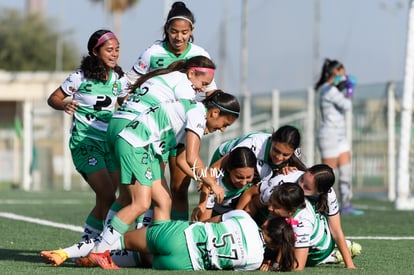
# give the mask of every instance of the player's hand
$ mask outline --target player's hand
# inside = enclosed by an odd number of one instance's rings
[[[281,169],[281,174],[286,175],[297,170],[297,168],[293,166],[286,166]]]
[[[79,103],[74,101],[71,101],[64,104],[64,110],[67,114],[72,115],[76,112],[78,107]]]
[[[191,217],[191,221],[199,221],[199,217],[205,212],[205,208],[204,208],[199,205],[195,207],[192,212]]]

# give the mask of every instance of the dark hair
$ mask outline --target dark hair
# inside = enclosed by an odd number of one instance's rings
[[[255,168],[257,160],[255,155],[252,150],[251,150],[247,147],[238,147],[234,149],[229,153],[229,157],[227,163],[227,169],[230,170],[247,167]]]
[[[243,147],[237,147],[230,152],[228,158],[226,162],[226,170],[229,172],[233,170],[233,169],[249,167],[254,169],[254,175],[253,179],[251,183],[254,184],[258,183],[260,181],[260,177],[257,170],[256,166],[257,162],[257,159],[254,153],[250,148],[242,146]]]
[[[88,55],[83,57],[81,63],[80,68],[83,72],[86,78],[100,80],[105,81],[107,73],[107,69],[105,65],[102,60],[92,53],[94,50],[98,51],[105,43],[99,44],[101,45],[96,46],[99,39],[100,38],[107,33],[112,33],[110,30],[102,29],[94,32],[90,37],[88,41],[87,47],[88,51]],[[117,65],[113,68],[115,72],[118,73],[119,77],[122,77],[124,73],[121,67]]]
[[[289,212],[296,211],[297,209],[301,209],[305,207],[305,198],[303,189],[299,185],[295,183],[289,182],[285,182],[279,185],[278,185],[273,188],[271,198],[272,202],[281,207],[282,207]]]
[[[294,151],[300,150],[301,136],[299,131],[296,127],[289,125],[285,125],[280,127],[272,134],[271,139],[272,142],[285,143],[289,145]],[[306,170],[306,165],[300,160],[298,156],[294,153],[286,162],[281,164],[275,167],[277,173],[281,168],[287,165],[295,167],[300,170]]]
[[[191,25],[191,29],[195,28],[193,26],[195,22],[195,19],[193,13],[186,7],[185,3],[181,2],[182,1],[178,1],[174,3],[173,3],[171,8],[167,16],[166,22],[165,22],[163,30],[164,31],[163,36],[163,42],[167,42],[168,38],[168,36],[167,31],[170,25],[174,20],[179,19],[183,20],[183,18],[179,18],[179,17],[183,17],[187,19]],[[189,42],[193,42],[194,38],[192,34],[189,39]],[[176,17],[178,18],[173,18]]]
[[[137,89],[146,81],[151,78],[156,76],[166,74],[175,71],[186,72],[190,69],[196,67],[213,69],[217,69],[213,61],[207,57],[203,56],[195,56],[185,60],[178,60],[172,63],[166,68],[159,69],[149,72],[138,78],[134,84],[129,87],[129,92],[133,92]],[[195,71],[196,76],[205,72]]]
[[[221,90],[217,89],[205,98],[202,102],[208,110],[213,109],[211,108],[216,108],[220,110],[220,116],[224,115],[231,116],[238,118],[240,114],[240,105],[236,97],[230,94],[226,93]]]
[[[264,229],[271,240],[271,244],[277,248],[273,250],[276,254],[271,253],[271,260],[275,261],[277,258],[277,254],[281,253],[280,254],[280,258],[278,262],[278,271],[291,271],[294,267],[294,263],[297,266],[298,263],[295,257],[295,234],[292,227],[286,222],[286,218],[276,217],[270,219]]]
[[[326,213],[328,209],[327,195],[331,189],[335,182],[335,175],[333,169],[329,166],[325,164],[317,164],[306,170],[312,174],[314,179],[316,188],[318,193],[318,197],[315,203],[317,211],[322,214]]]
[[[320,78],[316,84],[315,83],[314,89],[317,91],[331,76],[335,70],[340,69],[344,67],[342,63],[336,60],[331,60],[327,58],[326,58],[323,63]]]

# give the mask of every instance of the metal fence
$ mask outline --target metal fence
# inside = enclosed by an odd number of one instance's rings
[[[390,174],[389,167],[396,167],[389,163],[390,157],[389,152],[390,146],[398,146],[398,140],[394,140],[390,144],[389,135],[389,127],[393,128],[396,138],[398,138],[400,119],[400,101],[402,93],[402,87],[400,83],[393,85],[385,83],[368,85],[360,85],[356,88],[353,103],[351,130],[352,136],[352,150],[354,195],[363,196],[387,196],[389,190]],[[61,188],[66,181],[64,189],[78,188],[82,186],[86,186],[73,167],[67,153],[68,121],[67,115],[62,112],[56,111],[47,106],[46,99],[33,102],[34,151],[31,169],[32,173],[33,189],[54,188]],[[280,125],[289,124],[295,126],[300,130],[302,137],[302,150],[304,162],[308,165],[320,162],[319,153],[315,144],[315,132],[319,123],[319,117],[317,105],[317,94],[311,89],[304,89],[295,91],[270,91],[266,93],[255,93],[250,101],[251,115],[251,126],[248,132],[261,131],[275,131]],[[3,125],[0,131],[0,164],[3,169],[0,178],[0,182],[9,182],[17,186],[22,180],[20,171],[21,165],[22,141],[18,138],[15,124],[7,127]],[[201,155],[207,164],[212,153],[220,143],[242,134],[242,117],[235,124],[231,126],[223,133],[216,133],[206,136],[202,142]],[[396,99],[395,104],[390,104],[389,92],[392,86]],[[410,148],[410,171],[414,170],[413,151]],[[389,115],[389,105],[396,117],[390,126]]]

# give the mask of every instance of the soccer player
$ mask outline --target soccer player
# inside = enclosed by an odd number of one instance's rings
[[[298,129],[290,125],[286,125],[280,127],[276,132],[272,133],[258,132],[245,135],[226,142],[220,145],[213,155],[210,165],[213,168],[217,168],[227,161],[228,153],[235,148],[242,146],[246,146],[252,150],[256,156],[257,160],[257,170],[261,179],[268,178],[281,173],[286,174],[290,171],[298,169],[303,170],[306,168],[299,158],[300,154],[300,142],[301,138]]]
[[[114,114],[109,123],[107,134],[107,138],[110,150],[113,154],[115,140],[120,131],[135,117],[149,108],[157,105],[162,102],[183,99],[195,99],[198,94],[204,94],[206,87],[210,84],[213,79],[215,70],[215,64],[208,58],[204,56],[195,56],[185,60],[180,60],[176,61],[166,68],[152,71],[141,77],[130,87],[130,94],[128,98],[118,109]],[[107,220],[111,219],[113,215],[129,202],[129,195],[124,185],[120,184],[119,189],[119,194],[108,215]],[[165,163],[172,159],[175,164],[175,158],[170,157],[164,160]],[[172,150],[176,156],[176,150],[174,147]]]
[[[259,181],[256,170],[256,157],[250,149],[246,147],[237,147],[229,153],[229,157],[225,166],[217,170],[210,170],[216,177],[217,184],[223,187],[224,191],[224,200],[220,203],[216,202],[215,196],[206,186],[202,186],[200,197],[199,205],[194,208],[192,216],[192,220],[199,221],[205,221],[209,219],[213,216],[219,215],[229,211],[235,209],[238,200],[242,193],[252,185]]]
[[[114,165],[107,148],[106,137],[106,132],[109,120],[115,110],[116,104],[122,101],[126,95],[126,82],[119,81],[124,72],[117,64],[119,56],[119,42],[115,34],[108,30],[98,30],[90,36],[87,47],[88,55],[83,58],[79,69],[70,75],[48,98],[48,105],[57,110],[62,110],[74,117],[69,145],[71,150],[73,162],[77,170],[87,182],[96,195],[96,203],[86,219],[81,241],[88,241],[100,235],[103,229],[105,218],[111,205],[115,199],[116,184],[118,176],[114,173]],[[46,262],[56,266],[64,262],[72,250],[77,250],[75,245],[64,249],[49,251],[42,251],[41,256]]]
[[[279,175],[269,181],[261,183],[259,188],[260,192],[258,196],[253,196],[249,204],[245,206],[239,205],[237,208],[246,210],[250,214],[254,216],[261,207],[266,207],[274,216],[285,216],[285,214],[281,214],[280,209],[286,208],[285,204],[274,198],[276,194],[275,188],[289,181],[294,182],[303,189],[306,199],[306,207],[300,211],[288,213],[299,223],[293,225],[297,238],[295,253],[298,264],[297,270],[301,270],[308,266],[313,266],[317,264],[344,262],[346,268],[352,269],[355,268],[352,258],[360,253],[360,244],[346,240],[340,222],[340,214],[338,204],[335,193],[332,187],[335,181],[335,176],[333,171],[328,165],[322,164],[318,164],[313,166],[305,171],[296,171],[287,175]],[[242,196],[248,196],[247,191]],[[335,250],[335,243],[337,247]]]
[[[334,169],[338,169],[339,175],[339,191],[341,214],[362,215],[364,211],[356,209],[351,205],[352,185],[352,168],[350,146],[346,133],[345,114],[352,108],[352,94],[354,83],[350,81],[343,64],[336,60],[325,59],[323,64],[320,78],[315,85],[315,90],[320,92],[319,100],[321,117],[321,124],[318,131],[317,142],[323,163],[328,165]]]
[[[189,175],[209,186],[219,202],[223,200],[223,189],[217,185],[213,177],[204,174],[206,167],[199,156],[200,140],[204,135],[218,130],[223,131],[237,119],[240,111],[240,107],[236,97],[218,90],[206,98],[202,103],[184,99],[173,102],[165,102],[144,112],[128,124],[115,141],[115,153],[121,166],[121,183],[126,185],[131,196],[131,203],[120,210],[113,218],[102,234],[101,240],[96,244],[92,254],[98,255],[107,250],[128,230],[137,217],[147,211],[153,202],[154,208],[154,220],[170,220],[171,204],[170,192],[162,172],[162,164],[166,154],[173,148],[181,144],[185,150],[186,165],[185,172],[190,167]]]
[[[165,21],[163,28],[164,31],[162,40],[156,42],[144,51],[139,57],[130,70],[126,74],[129,83],[133,84],[138,79],[147,73],[154,70],[165,68],[177,60],[185,60],[195,56],[204,56],[211,59],[209,53],[202,47],[193,43],[194,39],[193,33],[195,21],[195,18],[191,10],[181,0],[173,3]],[[170,179],[171,177],[170,186],[173,200],[172,211],[172,219],[179,219],[188,220],[188,214],[189,210],[188,201],[188,189],[191,179],[182,170],[178,168],[176,161],[176,154],[174,150],[170,155],[169,163]],[[214,80],[206,88],[207,93],[218,89]]]

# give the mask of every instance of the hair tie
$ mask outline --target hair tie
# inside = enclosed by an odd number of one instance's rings
[[[219,105],[219,104],[214,101],[212,101],[210,102],[218,108],[224,111],[237,115],[239,115],[239,112],[238,112],[231,110]]]
[[[106,32],[108,33],[103,34],[98,40],[94,47],[93,46],[93,50],[94,50],[108,40],[112,39],[116,39],[118,40],[114,33],[110,32]]]
[[[167,20],[167,23],[169,23],[173,20],[177,19],[181,19],[186,21],[190,23],[191,27],[193,27],[193,22],[189,19],[183,16],[174,16],[170,18]]]
[[[211,68],[199,67],[190,67],[190,69],[194,69],[195,71],[207,73],[213,74],[215,73],[215,69]]]

